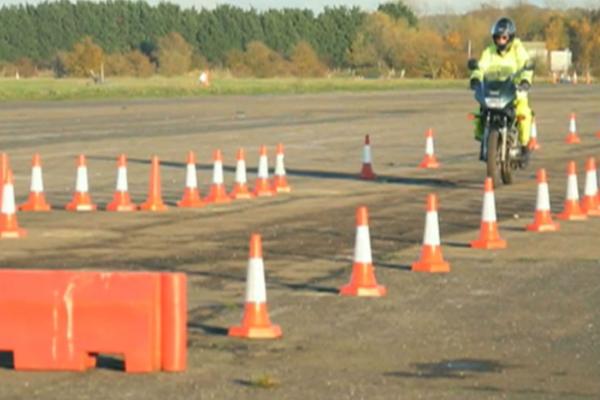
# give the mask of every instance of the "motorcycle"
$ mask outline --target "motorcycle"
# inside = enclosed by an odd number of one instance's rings
[[[486,76],[475,88],[475,98],[481,107],[481,112],[479,117],[484,125],[484,131],[480,149],[480,160],[486,162],[487,168],[487,176],[492,178],[496,187],[500,177],[504,184],[511,184],[513,180],[513,172],[526,167],[527,163],[526,157],[521,150],[517,125],[519,121],[516,114],[515,105],[518,89],[514,82],[515,77],[525,71],[534,70],[534,65],[528,62],[522,69],[510,75],[505,79],[499,79],[493,76]],[[478,69],[478,61],[473,59],[468,61],[468,68],[472,71]]]

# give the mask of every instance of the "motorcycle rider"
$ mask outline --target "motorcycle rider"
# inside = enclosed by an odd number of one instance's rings
[[[518,121],[519,140],[523,157],[527,162],[529,154],[528,146],[533,115],[529,106],[527,92],[531,86],[534,71],[523,69],[529,61],[529,56],[520,39],[516,38],[516,25],[510,18],[502,17],[493,25],[491,31],[493,42],[483,52],[478,63],[478,68],[472,71],[470,78],[470,86],[473,90],[480,85],[485,74],[494,73],[506,77],[517,72],[522,71],[516,76],[514,81],[517,86],[517,98],[515,102],[515,109]],[[475,139],[480,142],[483,137],[484,125],[480,118],[476,118]]]

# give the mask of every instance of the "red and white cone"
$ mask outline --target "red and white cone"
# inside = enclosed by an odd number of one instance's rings
[[[287,193],[291,192],[291,188],[288,183],[286,175],[285,165],[284,160],[285,157],[284,152],[284,148],[283,144],[278,144],[276,154],[276,164],[274,173],[273,184],[273,191],[280,193]]]
[[[537,138],[537,126],[535,116],[532,121],[531,130],[530,140],[528,144],[528,148],[531,150],[539,150],[541,146],[539,144]]]
[[[360,178],[366,180],[375,180],[376,176],[373,170],[372,163],[372,156],[370,142],[370,136],[366,135],[363,149],[362,160],[362,169],[360,174]]]
[[[177,202],[178,207],[187,208],[196,208],[203,207],[205,204],[200,195],[197,180],[196,157],[193,151],[189,151],[187,156],[186,171],[186,182],[183,196],[181,200]]]
[[[17,219],[14,192],[14,181],[12,172],[9,168],[6,173],[6,178],[2,187],[2,202],[0,210],[0,239],[17,238],[25,237],[27,234],[26,230],[20,228]]]
[[[33,156],[32,163],[30,193],[27,201],[19,206],[20,211],[32,211],[41,212],[50,211],[51,207],[46,201],[44,191],[42,169],[40,155],[37,153]]]
[[[262,250],[261,237],[257,234],[252,234],[250,242],[250,252],[247,271],[246,292],[244,315],[240,326],[231,327],[228,332],[228,336],[255,339],[272,339],[282,337],[282,331],[280,326],[272,324],[268,315],[264,266],[262,255]]]
[[[8,172],[9,168],[10,170],[8,155],[5,153],[1,153],[0,156],[0,206],[2,203],[2,186],[3,186],[7,176]]]
[[[575,113],[571,113],[570,117],[569,128],[569,132],[565,139],[565,143],[568,144],[577,144],[581,143],[581,139],[578,135],[576,125],[576,115]]]
[[[235,177],[235,181],[233,189],[230,195],[232,199],[238,200],[239,199],[251,199],[255,197],[249,190],[247,183],[247,175],[245,157],[245,153],[244,149],[240,148],[237,153],[237,160]]]
[[[260,149],[260,153],[258,170],[258,174],[253,192],[255,196],[260,197],[270,197],[276,195],[276,193],[273,189],[269,179],[268,164],[267,148],[263,145]]]
[[[377,283],[375,276],[372,260],[369,225],[368,220],[368,212],[366,207],[362,206],[356,210],[356,231],[353,268],[351,278],[349,283],[340,289],[340,294],[346,296],[371,297],[380,297],[385,295],[387,291],[385,287]]]
[[[503,249],[507,247],[506,241],[501,238],[498,231],[495,201],[493,182],[493,178],[487,177],[484,184],[484,192],[482,214],[482,218],[479,237],[477,240],[471,242],[470,244],[472,248],[483,249]]]
[[[434,147],[433,130],[429,128],[426,133],[426,140],[425,155],[423,159],[419,165],[419,168],[434,169],[439,168],[440,164],[436,158],[434,152]]]
[[[113,199],[106,207],[106,211],[112,211],[125,212],[134,211],[138,209],[137,205],[132,202],[128,189],[127,162],[127,158],[125,154],[121,154],[117,159],[117,170],[116,189],[113,195]]]
[[[71,211],[93,211],[97,209],[96,205],[92,203],[91,197],[89,193],[88,176],[85,156],[83,154],[78,156],[77,161],[77,167],[76,188],[72,200],[65,207],[66,210]]]
[[[421,272],[442,273],[450,271],[450,265],[443,258],[441,247],[439,230],[438,215],[438,200],[436,194],[429,194],[427,199],[425,228],[422,248],[419,260],[412,264],[412,271]]]
[[[557,219],[576,221],[586,220],[587,216],[580,206],[579,199],[578,182],[576,170],[576,163],[573,161],[569,161],[567,169],[567,180],[566,199],[564,203],[564,207],[563,212],[557,215]]]
[[[581,207],[584,213],[585,213],[589,216],[600,216],[600,205],[598,189],[597,174],[596,163],[594,157],[589,157],[586,162],[586,176],[584,192],[584,196],[581,202]]]
[[[538,186],[536,204],[536,209],[533,223],[526,226],[527,231],[544,232],[553,232],[559,230],[559,224],[552,221],[549,190],[547,178],[546,170],[542,168],[538,170],[537,177]]]
[[[597,137],[595,138],[600,138],[600,128],[599,128],[595,135]]]
[[[218,149],[213,152],[213,182],[211,186],[208,194],[206,198],[205,197],[205,202],[210,203],[214,203],[218,204],[231,202],[231,199],[228,195],[224,184],[223,167],[223,160],[221,151]]]

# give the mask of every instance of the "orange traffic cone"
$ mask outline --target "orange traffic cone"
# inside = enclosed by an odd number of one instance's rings
[[[426,143],[425,154],[424,158],[419,165],[419,168],[423,168],[432,169],[439,168],[440,164],[436,158],[434,152],[433,129],[428,129],[426,133]]]
[[[210,189],[208,196],[205,198],[205,202],[210,203],[227,203],[231,202],[231,198],[227,194],[224,184],[223,173],[223,161],[221,151],[218,149],[213,152],[213,182]]]
[[[600,138],[600,128],[599,128],[595,135],[597,137],[595,138]]]
[[[501,238],[498,231],[496,214],[493,178],[487,177],[484,184],[484,192],[482,214],[482,218],[479,237],[477,240],[471,242],[470,244],[472,248],[483,249],[503,249],[507,247],[506,241]]]
[[[553,232],[559,230],[559,224],[553,222],[551,214],[550,198],[546,170],[542,168],[538,170],[537,176],[538,188],[537,192],[536,209],[534,218],[534,222],[526,227],[527,231],[544,232]]]
[[[261,236],[257,234],[252,234],[250,241],[250,252],[247,273],[246,294],[244,315],[240,326],[231,327],[228,332],[228,336],[255,339],[270,339],[282,337],[282,331],[280,326],[272,324],[268,314],[266,294],[266,290],[262,252]]]
[[[89,190],[86,160],[85,156],[82,154],[77,157],[77,167],[76,188],[72,200],[65,207],[66,210],[71,211],[93,211],[97,209],[97,206],[93,203],[88,191]]]
[[[237,153],[237,159],[235,179],[235,183],[232,191],[230,195],[233,199],[250,199],[255,197],[249,190],[247,184],[247,179],[245,157],[245,153],[244,149],[240,148]]]
[[[581,208],[579,202],[578,183],[576,169],[576,163],[573,161],[569,161],[567,169],[567,180],[566,199],[564,203],[564,208],[563,212],[557,215],[557,218],[564,220],[576,221],[587,220],[587,215]]]
[[[0,212],[0,239],[25,237],[27,233],[24,229],[20,228],[17,220],[14,193],[14,181],[12,172],[9,168],[6,173],[6,178],[2,187],[3,194],[2,195],[2,202]]]
[[[589,216],[600,216],[600,203],[598,194],[597,171],[594,157],[589,157],[586,162],[586,175],[584,195],[583,199],[581,201],[581,207],[584,213],[585,213]]]
[[[539,144],[537,138],[537,126],[535,116],[532,121],[531,131],[530,138],[528,145],[529,150],[539,150],[541,146]]]
[[[113,196],[113,200],[106,206],[106,211],[116,211],[123,212],[134,211],[138,209],[137,205],[132,202],[128,189],[127,164],[127,159],[125,154],[121,154],[117,160],[117,174],[116,189]]]
[[[280,193],[287,193],[291,192],[291,188],[288,183],[286,175],[285,165],[284,160],[284,149],[283,144],[277,144],[276,161],[276,165],[274,173],[273,184],[273,191]]]
[[[569,132],[565,139],[565,143],[570,144],[577,144],[581,143],[581,141],[577,133],[576,122],[576,117],[575,113],[571,113],[569,127]]]
[[[366,135],[363,149],[362,164],[362,169],[360,174],[360,178],[366,180],[375,180],[376,176],[373,170],[372,165],[372,157],[370,143],[370,136]]]
[[[423,272],[450,272],[450,265],[443,258],[440,242],[438,215],[437,211],[438,207],[438,200],[436,194],[429,194],[427,200],[426,211],[427,209],[423,244],[419,261],[412,264],[412,271]]]
[[[375,277],[371,251],[369,225],[368,220],[368,211],[366,207],[362,206],[356,209],[356,231],[353,268],[351,278],[349,283],[340,289],[340,294],[346,296],[371,297],[380,297],[385,295],[387,291],[384,286],[378,285]]]
[[[2,186],[3,186],[7,176],[8,170],[10,169],[8,155],[5,153],[1,153],[0,156],[0,206],[2,203]]]
[[[193,151],[189,151],[187,156],[186,175],[186,184],[183,195],[181,200],[177,203],[178,207],[191,208],[196,208],[203,207],[205,204],[202,199],[199,192],[197,180],[196,159],[195,155]]]
[[[267,149],[264,145],[260,147],[260,155],[259,160],[258,175],[255,184],[253,192],[255,196],[260,197],[270,197],[275,195],[276,193],[273,189],[269,179],[268,164]]]
[[[149,211],[165,211],[169,208],[163,203],[162,193],[160,171],[160,162],[158,156],[154,155],[151,160],[151,171],[150,176],[148,196],[146,201],[140,205],[140,210]]]
[[[20,211],[50,211],[51,207],[46,201],[44,193],[41,162],[39,154],[37,153],[33,156],[32,163],[30,193],[27,201],[19,206]]]

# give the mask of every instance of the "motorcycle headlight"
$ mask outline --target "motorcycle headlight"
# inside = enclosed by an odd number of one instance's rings
[[[486,105],[488,108],[499,109],[503,108],[503,102],[501,98],[494,98],[487,97],[485,100]]]

